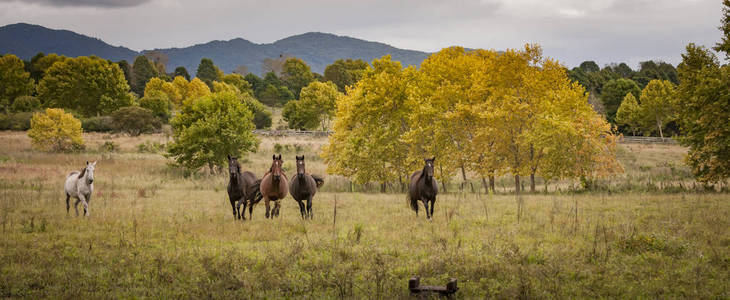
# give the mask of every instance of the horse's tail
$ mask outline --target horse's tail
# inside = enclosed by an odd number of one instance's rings
[[[315,182],[318,189],[324,184],[324,180],[321,176],[312,174],[311,175]]]
[[[260,185],[262,181],[261,179],[257,179],[255,183],[253,184],[252,188],[254,189],[254,193],[252,197],[250,198],[252,202],[251,205],[256,204],[262,200],[263,196],[261,193],[260,189]]]
[[[416,199],[409,194],[407,194],[406,197],[409,204],[412,210],[413,210],[417,213],[418,213],[419,207]]]

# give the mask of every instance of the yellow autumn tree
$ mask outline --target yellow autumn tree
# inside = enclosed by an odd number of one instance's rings
[[[177,76],[173,79],[172,84],[175,88],[180,96],[181,100],[181,104],[182,104],[182,100],[187,99],[187,95],[189,83],[190,82],[184,78],[186,77],[181,76]]]
[[[144,97],[149,97],[153,94],[158,93],[164,93],[169,101],[174,105],[179,107],[182,103],[182,97],[178,89],[173,83],[169,82],[157,77],[154,77],[149,80],[146,85],[144,91]]]
[[[81,122],[70,114],[61,109],[46,108],[45,112],[35,113],[31,119],[31,125],[27,135],[31,138],[31,145],[35,148],[39,150],[56,152],[60,151],[62,152],[80,149],[83,147],[84,143],[82,136],[83,131],[81,127]]]
[[[409,129],[409,116],[412,112],[414,105],[409,94],[409,88],[416,78],[416,70],[412,67],[403,69],[400,63],[391,60],[389,55],[373,61],[373,67],[365,71],[361,80],[348,91],[347,95],[339,98],[337,104],[336,120],[334,124],[334,134],[329,138],[329,142],[323,149],[322,156],[327,164],[328,173],[351,177],[356,183],[377,182],[381,183],[381,191],[385,191],[388,182],[400,181],[402,188],[407,178],[416,166],[416,162],[410,159],[407,144],[402,141],[404,135]]]
[[[189,83],[185,95],[186,96],[183,100],[183,104],[211,94],[210,89],[207,84],[198,78],[193,78]]]

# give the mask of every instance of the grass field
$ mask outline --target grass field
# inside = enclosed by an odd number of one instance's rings
[[[610,180],[614,192],[571,193],[558,188],[572,183],[557,183],[547,194],[522,195],[523,211],[518,223],[516,198],[505,188],[496,195],[452,193],[437,198],[434,221],[426,221],[422,213],[418,218],[406,205],[404,194],[346,193],[344,178],[328,176],[322,191],[314,198],[314,220],[301,221],[296,203],[290,197],[282,201],[281,219],[265,220],[263,204],[255,207],[253,221],[234,221],[226,193],[227,174],[184,177],[159,154],[151,153],[166,137],[156,134],[134,138],[87,133],[87,153],[49,154],[31,150],[28,138],[21,132],[0,132],[0,297],[101,298],[408,298],[407,281],[412,275],[420,275],[422,284],[444,284],[451,276],[459,280],[458,298],[730,298],[730,196],[726,193],[685,192],[691,183],[689,171],[680,163],[685,150],[678,146],[622,145],[618,155],[627,172]],[[244,159],[244,168],[260,175],[269,165],[272,151],[282,150],[286,168],[292,171],[295,152],[307,155],[307,171],[324,174],[325,167],[315,154],[327,139],[303,138],[263,139],[259,152]],[[90,202],[90,218],[66,215],[62,184],[67,173],[82,168],[86,160],[98,160],[95,176],[95,192]],[[498,186],[509,186],[509,177],[499,179]],[[102,151],[110,148],[113,141],[116,152]]]

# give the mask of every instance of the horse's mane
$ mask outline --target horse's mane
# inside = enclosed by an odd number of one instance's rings
[[[79,174],[77,178],[81,179],[82,178],[85,176],[86,168],[87,167],[83,168],[81,172]]]

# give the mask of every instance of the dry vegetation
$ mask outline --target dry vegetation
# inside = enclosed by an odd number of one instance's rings
[[[344,193],[345,179],[328,177],[324,189],[314,200],[314,221],[302,221],[292,198],[283,199],[282,218],[266,221],[262,204],[255,208],[253,221],[234,221],[225,190],[227,175],[182,177],[181,172],[167,166],[167,160],[154,149],[167,138],[159,134],[134,138],[96,134],[86,134],[87,153],[47,154],[31,150],[25,133],[0,131],[0,297],[105,298],[201,298],[206,297],[285,298],[407,298],[407,278],[419,274],[425,284],[444,284],[449,277],[459,278],[459,298],[493,297],[500,298],[730,298],[730,197],[725,193],[698,193],[672,189],[656,190],[647,186],[664,187],[690,181],[687,168],[680,163],[684,150],[678,146],[624,145],[618,156],[628,172],[608,183],[619,193],[604,191],[576,194],[553,188],[549,194],[523,195],[524,209],[518,224],[516,199],[511,194],[485,195],[452,193],[438,198],[433,222],[408,210],[404,194]],[[269,166],[271,152],[278,148],[284,155],[286,168],[292,171],[294,153],[305,153],[309,172],[324,174],[324,165],[314,154],[326,140],[310,138],[263,139],[259,152],[244,160],[244,168],[259,174]],[[62,185],[66,173],[81,168],[86,160],[99,160],[89,218],[78,218],[65,213]],[[117,152],[108,152],[108,142],[113,142]],[[571,186],[569,181],[552,186]]]

